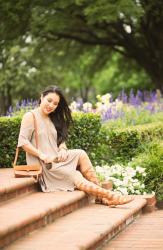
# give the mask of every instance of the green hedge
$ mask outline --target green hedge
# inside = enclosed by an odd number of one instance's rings
[[[4,118],[0,118],[0,167],[11,167],[14,158],[16,146],[17,144],[17,140],[19,132],[20,125],[21,119],[20,117],[12,117],[10,118],[6,117],[2,117]]]
[[[158,200],[163,200],[163,141],[155,140],[151,142],[143,145],[143,152],[134,157],[131,163],[132,166],[140,166],[146,168],[146,172],[147,174],[145,178],[144,176],[144,183],[149,193],[153,191],[155,192]]]
[[[158,138],[162,139],[163,137],[163,123],[159,122],[154,122],[156,123],[145,124],[143,125],[131,126],[124,129],[109,129],[105,126],[102,127],[100,133],[100,139],[99,141],[101,145],[101,154],[103,154],[103,159],[107,162],[111,164],[115,162],[125,162],[130,161],[140,150],[141,152],[142,144],[145,143],[152,141],[154,138]]]
[[[90,152],[94,151],[94,148],[96,148],[98,144],[98,136],[101,125],[99,116],[91,113],[77,113],[73,115],[74,126],[73,124],[73,126],[70,130],[69,136],[67,144],[69,148],[80,148],[86,150],[90,156],[90,157],[93,161],[93,159],[91,155]],[[0,120],[0,167],[11,167],[14,158],[20,126],[21,121],[21,117],[10,117],[12,118],[6,117],[1,117]],[[25,155],[20,155],[21,162],[25,160]]]

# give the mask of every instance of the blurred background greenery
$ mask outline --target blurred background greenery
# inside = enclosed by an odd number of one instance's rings
[[[163,5],[162,0],[157,0],[153,1],[147,0],[62,0],[8,0],[4,1],[0,0],[0,114],[2,115],[6,113],[10,106],[14,105],[19,101],[25,99],[35,99],[39,97],[40,91],[46,86],[56,84],[65,90],[68,100],[72,101],[80,97],[85,101],[90,100],[94,100],[97,94],[103,94],[108,92],[112,92],[115,98],[122,89],[128,93],[132,87],[135,90],[154,90],[163,88],[163,34],[162,30],[163,20]]]

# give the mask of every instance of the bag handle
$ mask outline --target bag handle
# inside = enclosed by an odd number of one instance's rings
[[[36,118],[33,111],[29,111],[32,113],[34,124],[35,137],[36,147],[38,150],[38,128]],[[18,158],[19,151],[19,147],[17,147],[16,150],[15,158],[14,161],[13,166],[15,166]]]

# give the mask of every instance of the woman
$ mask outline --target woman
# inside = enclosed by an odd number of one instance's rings
[[[41,164],[42,168],[42,175],[39,181],[43,192],[51,192],[59,190],[68,191],[72,191],[76,188],[101,199],[102,203],[106,205],[119,205],[127,203],[134,199],[130,197],[125,197],[108,190],[101,188],[98,182],[95,172],[87,154],[84,150],[78,149],[68,149],[65,143],[68,133],[68,128],[72,120],[71,113],[67,103],[60,89],[55,86],[53,86],[46,89],[41,95],[39,107],[33,110],[37,122],[38,132],[38,150],[35,145],[34,126],[32,113],[28,112],[23,116],[18,142],[18,147],[22,147],[26,152],[26,156],[27,164]],[[80,171],[77,170],[77,166],[79,166]],[[52,165],[48,167],[50,163]]]

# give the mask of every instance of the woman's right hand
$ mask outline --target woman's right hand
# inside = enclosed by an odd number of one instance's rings
[[[41,160],[45,163],[50,163],[54,160],[53,159],[49,157],[45,154],[41,152],[39,152],[39,156],[40,160]]]

